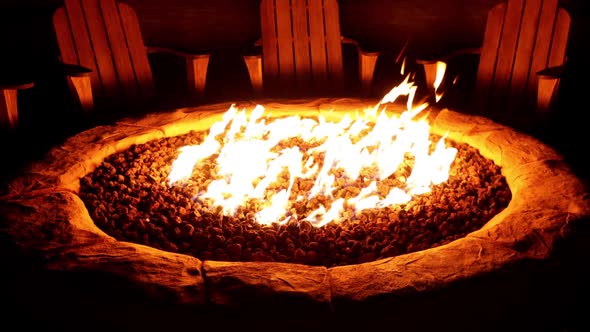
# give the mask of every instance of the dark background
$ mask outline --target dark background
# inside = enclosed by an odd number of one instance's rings
[[[450,330],[447,318],[463,311],[474,316],[466,321],[474,326],[464,331],[584,331],[589,327],[584,310],[590,298],[588,265],[589,259],[587,230],[582,227],[572,239],[559,247],[555,257],[541,263],[517,267],[509,274],[503,273],[437,294],[432,297],[396,305],[397,313],[384,314],[378,325],[367,323],[353,324],[350,317],[333,326],[328,322],[324,328],[328,330],[393,330],[396,326],[395,318],[420,320],[422,310],[432,321],[424,325],[428,331]],[[68,125],[75,111],[64,79],[56,70],[58,52],[51,22],[51,14],[62,2],[57,0],[1,0],[0,5],[0,82],[35,80],[36,87],[19,92],[19,106],[21,113],[21,126],[19,134],[8,139],[2,137],[3,181],[23,164],[42,155],[46,150],[78,129]],[[407,42],[407,54],[410,58],[439,56],[459,48],[479,46],[483,37],[486,12],[497,0],[340,0],[341,28],[343,35],[356,39],[365,48],[384,52],[376,67],[374,96],[381,96],[399,82],[399,66],[394,60]],[[125,2],[136,8],[146,45],[169,47],[192,53],[212,53],[206,95],[200,103],[250,98],[247,73],[239,55],[259,37],[257,0],[130,0]],[[576,173],[587,181],[590,165],[586,160],[588,152],[587,118],[589,85],[587,79],[589,52],[590,0],[565,0],[565,4],[573,17],[568,48],[568,66],[561,84],[556,121],[538,137],[563,153]],[[2,299],[15,310],[2,311],[1,316],[24,326],[32,326],[31,317],[39,317],[43,321],[53,321],[52,315],[67,314],[60,310],[74,310],[75,314],[86,313],[68,327],[76,331],[75,323],[85,324],[80,329],[89,329],[87,318],[93,316],[75,304],[64,305],[50,289],[52,283],[69,283],[66,276],[53,276],[48,280],[39,280],[48,276],[28,278],[29,286],[14,289],[10,284],[5,285],[12,295]],[[160,87],[176,89],[184,71],[174,61],[152,58],[155,78]],[[102,295],[88,290],[77,298],[91,310],[100,305],[83,296],[98,297]],[[305,330],[309,328],[302,321],[289,327]],[[146,319],[138,308],[134,313],[140,319]],[[235,322],[234,330],[249,328]],[[160,322],[158,328],[167,329],[167,322]],[[123,302],[117,310],[129,310]],[[276,330],[288,328],[277,323]],[[27,268],[17,261],[16,267]],[[401,330],[412,330],[407,324]],[[482,300],[470,303],[479,296]],[[40,291],[45,297],[34,295]],[[97,326],[112,327],[106,323]],[[265,326],[270,330],[272,321]]]

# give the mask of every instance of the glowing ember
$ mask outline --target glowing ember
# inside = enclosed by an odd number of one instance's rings
[[[181,147],[179,157],[173,162],[168,180],[170,186],[187,185],[194,171],[213,160],[215,165],[208,170],[210,179],[206,191],[194,192],[196,198],[212,208],[220,207],[225,215],[232,216],[242,207],[258,206],[254,219],[261,224],[285,223],[291,220],[305,220],[318,227],[345,219],[345,211],[352,209],[357,213],[369,208],[380,208],[407,203],[414,196],[430,192],[432,186],[446,181],[457,150],[445,146],[444,137],[434,145],[430,140],[429,125],[425,120],[413,120],[428,104],[413,109],[412,103],[416,88],[406,77],[404,82],[390,91],[377,105],[353,116],[346,114],[337,121],[331,121],[321,116],[316,119],[293,116],[278,118],[264,117],[264,107],[259,105],[248,114],[245,109],[238,110],[233,104],[218,123],[213,124],[202,144]],[[394,179],[403,185],[384,191],[381,182],[390,179],[408,156],[413,159],[413,167],[409,177]],[[394,101],[401,95],[408,96],[407,111],[401,114],[387,114],[385,104]],[[302,204],[307,201],[318,203],[303,215],[298,214],[295,203]],[[362,190],[345,190],[354,183],[363,183]],[[309,187],[305,195],[301,195],[303,187]],[[297,142],[306,142],[305,147]]]

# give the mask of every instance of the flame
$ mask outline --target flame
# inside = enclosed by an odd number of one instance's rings
[[[394,88],[375,106],[365,109],[362,115],[343,114],[336,122],[319,115],[316,119],[301,117],[297,115],[279,118],[264,117],[264,106],[258,105],[250,112],[232,105],[219,122],[210,127],[208,134],[201,144],[182,147],[177,158],[172,164],[168,180],[170,186],[182,185],[190,180],[194,170],[211,159],[214,163],[206,189],[195,193],[195,197],[213,208],[221,208],[224,215],[233,215],[247,206],[258,206],[254,219],[261,224],[284,223],[292,219],[305,220],[318,227],[345,219],[347,207],[358,213],[366,209],[405,204],[414,196],[429,193],[431,186],[448,180],[449,170],[457,151],[446,146],[442,137],[431,150],[429,126],[425,120],[415,120],[416,116],[429,105],[423,104],[415,108],[411,105],[417,88],[407,78]],[[414,165],[408,178],[396,179],[402,185],[385,192],[379,182],[392,178],[408,154],[414,157]],[[393,102],[402,95],[407,97],[407,110],[400,114],[388,114],[385,104]],[[304,215],[297,215],[302,212],[293,205],[310,207]],[[304,141],[309,143],[305,148],[291,142]],[[360,190],[353,183],[364,184]]]
[[[433,85],[435,93],[435,99],[437,103],[442,97],[443,95],[444,94],[437,91],[444,77],[446,71],[447,65],[446,63],[441,61],[437,61],[436,66],[436,75],[435,80]]]
[[[403,75],[405,74],[406,58],[407,57],[404,57],[401,64],[400,69],[400,74]]]

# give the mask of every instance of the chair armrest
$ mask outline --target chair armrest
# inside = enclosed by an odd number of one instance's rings
[[[355,46],[359,55],[359,75],[363,92],[368,92],[373,80],[374,72],[377,60],[381,53],[380,51],[373,51],[371,52],[363,50],[358,42],[354,39],[343,36],[341,36],[341,43]]]
[[[68,86],[77,98],[84,113],[88,114],[94,110],[94,99],[92,91],[91,76],[93,70],[89,68],[79,65],[60,62],[57,69],[66,77]]]
[[[13,81],[5,83],[0,83],[0,128],[3,129],[7,128],[12,129],[16,128],[18,126],[19,116],[17,102],[17,91],[19,90],[31,88],[34,86],[34,82]]]
[[[345,37],[346,36],[341,36],[341,43],[345,44],[349,44],[354,45],[358,47],[359,45],[357,41],[351,38]]]
[[[60,63],[60,68],[65,76],[74,77],[85,77],[90,76],[90,74],[94,71],[91,69],[80,65],[64,63]]]
[[[359,74],[361,82],[361,86],[364,93],[368,93],[373,81],[375,69],[378,58],[381,53],[377,51],[375,52],[368,52],[362,51],[359,47],[358,51],[359,55]]]
[[[565,64],[561,64],[563,65],[548,67],[538,71],[536,73],[539,79],[557,79],[562,77],[565,70]]]
[[[251,84],[253,90],[256,95],[262,95],[263,84],[262,55],[260,54],[249,54],[247,55],[243,55],[242,57],[247,68]]]
[[[146,50],[148,54],[155,53],[161,53],[174,55],[187,59],[194,59],[209,56],[209,54],[196,54],[179,51],[171,48],[155,46],[146,46]]]
[[[479,56],[481,52],[481,47],[475,48],[466,48],[457,50],[450,53],[445,56],[434,59],[416,59],[415,63],[422,66],[424,71],[425,83],[428,89],[433,89],[435,97],[437,101],[442,95],[437,96],[436,91],[441,81],[436,81],[444,79],[441,77],[437,77],[439,73],[439,64],[445,66],[444,72],[446,76],[446,67],[449,62],[453,59],[459,56],[472,55],[477,55]]]
[[[153,53],[161,53],[174,55],[185,59],[186,63],[187,79],[189,90],[195,91],[198,97],[203,97],[205,90],[206,80],[208,69],[208,65],[210,58],[210,54],[194,54],[183,52],[173,49],[164,47],[146,46],[146,50],[148,54]]]
[[[343,36],[341,36],[341,43],[344,44],[349,44],[357,47],[357,49],[362,55],[367,56],[378,56],[382,53],[379,51],[368,51],[363,49],[357,41],[351,38]]]
[[[565,64],[562,65],[545,68],[537,72],[538,83],[537,90],[537,112],[546,114],[551,111],[552,106],[556,97],[560,79],[563,75],[565,70]]]
[[[242,58],[247,68],[248,73],[253,91],[256,96],[261,96],[263,91],[263,86],[262,53],[262,38],[258,38],[252,45],[242,52]]]
[[[34,86],[34,82],[25,82],[21,83],[4,83],[0,84],[0,90],[20,90],[32,88]]]
[[[243,57],[249,57],[262,56],[262,39],[259,39],[242,51],[241,53]]]
[[[421,64],[431,64],[440,61],[447,63],[448,62],[454,58],[458,56],[467,55],[478,55],[481,53],[481,49],[482,48],[478,47],[476,48],[466,48],[457,50],[450,53],[442,57],[432,59],[418,59],[417,58],[416,63]]]

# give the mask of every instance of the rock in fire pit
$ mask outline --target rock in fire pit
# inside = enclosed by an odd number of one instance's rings
[[[342,312],[371,303],[426,292],[492,272],[517,262],[544,259],[551,255],[558,240],[563,239],[578,221],[588,220],[590,209],[585,185],[574,176],[561,156],[556,152],[533,138],[481,117],[469,116],[448,110],[430,111],[429,119],[432,133],[469,145],[500,167],[512,193],[512,199],[507,207],[479,229],[461,238],[437,247],[364,263],[330,267],[274,262],[230,262],[198,259],[194,257],[118,240],[101,231],[94,223],[79,195],[81,178],[93,171],[106,157],[137,144],[142,144],[158,138],[181,135],[193,130],[207,130],[230,105],[223,103],[148,115],[143,118],[124,120],[112,125],[96,127],[70,138],[11,182],[0,203],[2,214],[2,231],[24,256],[36,260],[43,269],[68,273],[81,272],[115,277],[126,287],[137,289],[149,299],[185,306],[246,309],[253,306],[280,311],[288,308],[323,313]],[[374,105],[371,101],[347,99],[320,99],[311,101],[259,101],[265,108],[276,114],[298,113],[317,114],[331,110],[346,112],[359,110]],[[254,108],[254,103],[241,103],[238,107]]]

